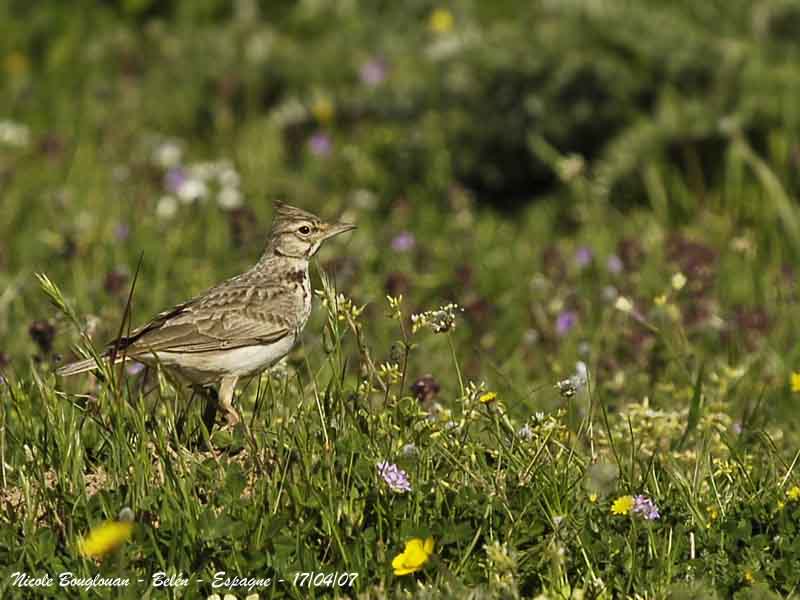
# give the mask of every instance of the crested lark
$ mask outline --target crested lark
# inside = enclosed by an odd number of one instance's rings
[[[110,358],[116,347],[116,363],[128,358],[153,366],[159,364],[178,373],[193,383],[205,386],[219,381],[219,398],[229,425],[234,425],[240,420],[232,405],[233,395],[238,379],[256,374],[271,366],[286,355],[298,340],[311,312],[311,289],[308,271],[309,261],[326,239],[355,228],[353,224],[324,222],[311,213],[278,202],[266,249],[258,263],[247,271],[223,282],[194,298],[159,314],[147,324],[110,344],[102,356]],[[91,358],[62,366],[56,373],[66,376],[93,370],[97,365]]]

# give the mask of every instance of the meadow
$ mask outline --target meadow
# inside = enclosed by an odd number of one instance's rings
[[[0,598],[415,598],[424,599],[797,598],[800,584],[800,347],[797,342],[800,162],[800,4],[794,1],[471,1],[398,3],[313,0],[296,2],[127,0],[26,3],[13,0],[0,6]],[[168,373],[131,363],[68,379],[55,376],[59,364],[100,351],[116,334],[254,264],[263,249],[276,199],[359,227],[325,245],[312,265],[316,305],[301,342],[284,361],[239,388],[240,427],[205,429],[202,400]]]

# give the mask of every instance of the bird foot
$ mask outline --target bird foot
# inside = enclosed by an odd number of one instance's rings
[[[224,417],[226,422],[224,428],[229,429],[233,429],[242,421],[237,411],[232,407],[228,407],[222,406],[222,408],[225,413]]]

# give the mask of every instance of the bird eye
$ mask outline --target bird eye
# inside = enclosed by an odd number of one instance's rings
[[[306,235],[308,235],[310,232],[311,231],[309,227],[304,225],[305,226],[301,226],[298,230],[301,234]]]

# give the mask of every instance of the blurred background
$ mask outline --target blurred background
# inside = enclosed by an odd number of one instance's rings
[[[142,266],[134,299],[133,324],[252,264],[263,247],[275,199],[359,223],[358,231],[323,248],[319,262],[354,303],[367,305],[363,319],[379,361],[391,361],[398,331],[386,314],[385,294],[403,295],[407,315],[455,301],[465,309],[454,334],[467,377],[485,381],[524,411],[562,402],[552,385],[584,362],[612,403],[644,395],[669,404],[704,360],[718,373],[739,373],[742,412],[767,382],[783,382],[798,362],[795,277],[800,234],[796,197],[800,180],[800,3],[793,1],[586,0],[470,1],[247,0],[6,2],[0,6],[0,365],[8,375],[68,358],[79,335],[48,305],[32,274],[45,271],[62,289],[100,345],[115,334],[140,254]],[[452,395],[456,381],[445,340],[431,335],[408,370],[411,384],[429,374],[441,399]],[[769,411],[789,410],[791,400],[783,383],[770,394]],[[301,352],[321,354],[315,334],[323,319],[317,313]]]

